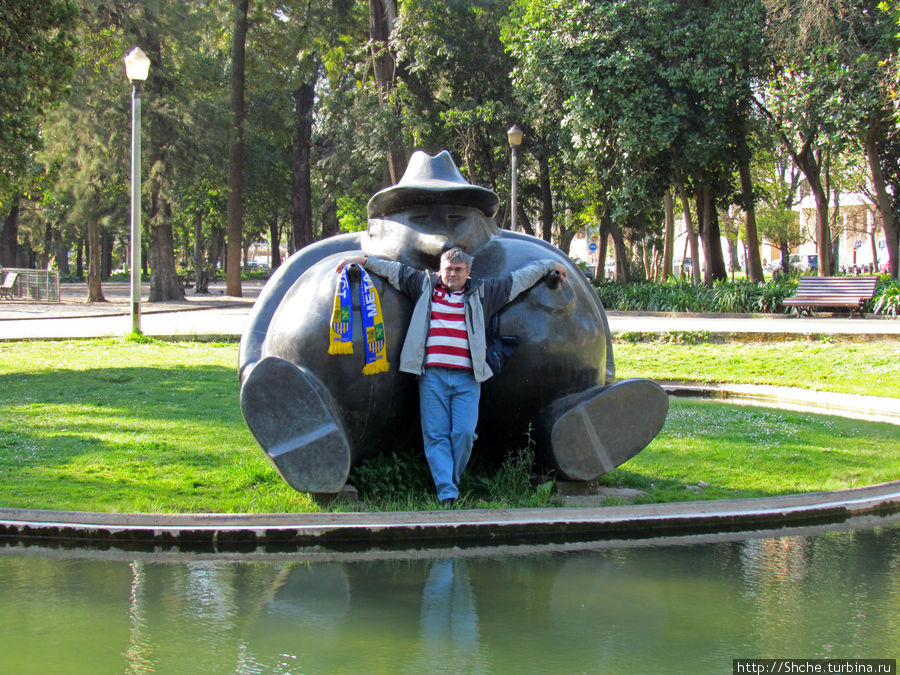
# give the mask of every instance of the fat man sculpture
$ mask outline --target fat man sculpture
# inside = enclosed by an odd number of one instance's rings
[[[519,336],[520,344],[499,375],[483,385],[477,440],[473,451],[497,460],[508,450],[523,447],[530,432],[539,460],[564,480],[589,481],[613,469],[642,450],[659,433],[668,412],[668,397],[657,383],[643,379],[616,381],[610,333],[605,312],[588,281],[561,250],[535,237],[499,229],[493,219],[500,201],[493,191],[466,182],[446,150],[433,157],[417,150],[399,183],[378,192],[368,201],[368,231],[335,236],[298,250],[271,276],[255,304],[240,344],[240,406],[249,428],[283,478],[299,492],[336,493],[344,487],[351,468],[364,459],[415,441],[419,427],[416,377],[396,369],[413,303],[376,275],[370,276],[380,296],[390,371],[362,376],[363,344],[359,307],[354,306],[353,356],[328,354],[337,264],[345,256],[361,252],[436,271],[442,251],[457,245],[474,256],[472,278],[500,276],[535,260],[551,258],[572,269],[565,283],[552,274],[499,311],[500,333]],[[356,298],[359,278],[351,275],[352,296]]]

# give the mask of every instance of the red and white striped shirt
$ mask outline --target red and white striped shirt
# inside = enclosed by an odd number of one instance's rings
[[[431,313],[426,348],[425,367],[441,367],[473,370],[465,322],[465,297],[463,291],[451,292],[439,283],[433,290]]]

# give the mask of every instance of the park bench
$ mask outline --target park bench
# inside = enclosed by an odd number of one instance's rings
[[[794,295],[783,300],[784,306],[796,308],[798,317],[804,312],[811,316],[813,309],[822,308],[834,309],[839,308],[849,309],[851,318],[854,311],[858,311],[861,317],[863,313],[863,303],[873,297],[878,279],[876,276],[860,276],[830,277],[805,276],[800,278],[798,287]]]
[[[0,286],[0,299],[6,299],[13,300],[12,290],[19,273],[11,272],[10,273],[6,273]]]

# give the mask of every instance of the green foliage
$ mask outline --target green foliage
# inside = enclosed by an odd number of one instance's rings
[[[900,316],[900,283],[894,282],[884,284],[882,279],[880,293],[877,289],[873,304],[872,311],[876,314],[881,314],[890,316],[895,318]]]
[[[4,0],[0,8],[0,168],[0,206],[4,206],[13,191],[24,191],[20,183],[35,153],[42,145],[41,124],[45,110],[64,97],[72,77],[76,54],[74,31],[78,15],[77,4],[68,0],[47,0],[40,2],[29,0]]]
[[[427,503],[430,497],[433,502],[433,483],[423,454],[417,453],[411,448],[404,448],[363,460],[360,465],[351,470],[349,482],[357,488],[360,498],[370,505],[373,510],[387,509],[391,505],[408,504],[412,502]]]
[[[731,282],[723,281],[717,282],[711,287],[695,285],[686,280],[671,280],[662,283],[644,282],[625,284],[614,281],[602,281],[594,283],[598,296],[607,310],[709,313],[776,313],[784,311],[782,301],[796,289],[796,279],[781,279],[765,283],[758,283],[745,280]]]
[[[352,470],[349,482],[356,487],[367,508],[371,510],[417,510],[438,508],[431,474],[421,448],[406,448],[396,450],[367,459]],[[502,462],[499,467],[490,465],[476,457],[471,462],[461,481],[459,504],[468,508],[481,507],[504,508],[549,506],[558,503],[553,491],[554,483],[553,479],[537,479],[534,449],[529,441],[525,447],[511,453]]]

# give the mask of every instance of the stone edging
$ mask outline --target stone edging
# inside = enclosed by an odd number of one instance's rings
[[[267,550],[276,552],[314,545],[342,549],[409,547],[414,544],[441,547],[520,543],[564,543],[593,540],[679,536],[717,532],[751,532],[766,528],[841,522],[862,515],[886,515],[900,512],[900,480],[883,484],[847,490],[762,498],[583,508],[434,511],[386,513],[269,514],[114,514],[85,512],[0,509],[0,537],[38,544],[88,543],[99,548],[174,549],[181,551],[216,552]]]

